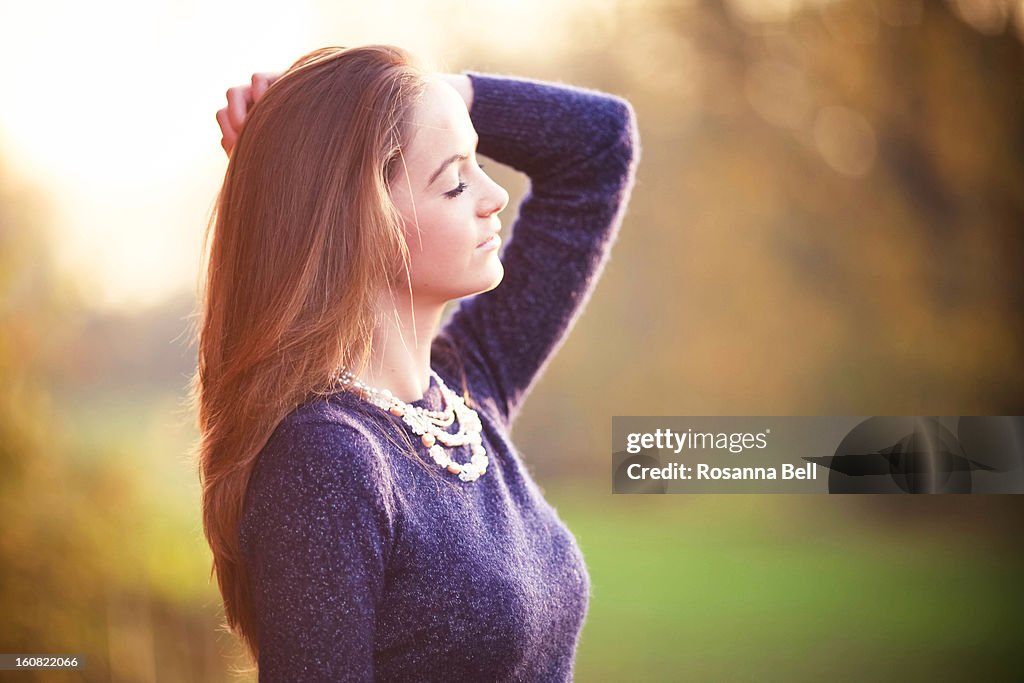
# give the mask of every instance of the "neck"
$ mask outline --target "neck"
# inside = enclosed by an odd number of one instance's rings
[[[359,378],[366,384],[378,390],[388,389],[400,400],[409,403],[422,399],[430,384],[430,352],[432,342],[437,333],[444,307],[444,302],[434,304],[419,302],[411,303],[407,297],[396,299],[381,308],[380,322],[375,330],[369,363]]]

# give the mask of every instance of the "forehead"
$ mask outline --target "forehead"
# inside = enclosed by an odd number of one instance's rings
[[[455,153],[467,153],[472,151],[475,133],[464,101],[455,89],[440,79],[431,77],[421,99],[414,108],[410,131],[411,137],[409,144],[405,146],[406,162],[433,165]]]

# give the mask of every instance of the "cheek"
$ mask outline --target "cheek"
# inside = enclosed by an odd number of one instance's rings
[[[443,205],[428,206],[420,209],[418,216],[419,231],[417,231],[415,222],[410,221],[406,223],[406,235],[410,250],[413,255],[422,254],[428,257],[434,255],[447,253],[451,254],[455,250],[461,248],[459,237],[464,234],[463,225],[464,219],[460,219],[456,212]]]
[[[449,266],[454,255],[453,234],[452,225],[444,213],[434,209],[429,210],[420,210],[418,218],[419,231],[415,222],[410,221],[406,223],[406,238],[410,253],[412,270],[416,279],[436,280],[441,273]]]

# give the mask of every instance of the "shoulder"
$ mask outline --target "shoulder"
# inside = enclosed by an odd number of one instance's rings
[[[312,400],[302,404],[284,417],[273,432],[260,454],[260,459],[268,461],[286,458],[292,468],[302,465],[315,465],[318,469],[326,467],[333,468],[353,464],[357,461],[367,465],[374,456],[376,442],[366,420],[344,405],[344,401],[332,398]]]
[[[303,526],[325,517],[329,511],[361,509],[371,511],[383,528],[389,527],[393,517],[393,500],[389,470],[386,464],[387,453],[366,423],[357,415],[334,400],[317,399],[303,404],[283,418],[257,456],[247,487],[244,520],[241,531],[245,546],[255,528],[263,530],[273,520]]]
[[[345,400],[332,398],[311,400],[300,405],[281,420],[257,456],[249,484],[249,496],[279,498],[287,492],[364,498],[373,501],[379,500],[388,482],[386,462],[388,455],[369,420],[347,406]]]

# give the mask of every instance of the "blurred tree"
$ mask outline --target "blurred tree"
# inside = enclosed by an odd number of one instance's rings
[[[84,307],[58,277],[48,247],[50,220],[45,201],[32,189],[21,186],[0,159],[0,330],[0,512],[5,525],[0,544],[0,653],[76,654],[85,656],[86,666],[76,681],[153,681],[158,667],[165,680],[217,680],[226,676],[224,659],[208,642],[217,622],[215,610],[199,610],[194,595],[178,599],[153,584],[153,565],[175,563],[176,529],[166,529],[167,518],[143,515],[138,473],[124,468],[102,453],[87,452],[66,433],[54,406],[47,381],[67,366],[67,350],[76,344],[71,313]],[[52,681],[56,674],[45,671],[19,671],[18,681]],[[187,571],[202,579],[201,572],[190,566]]]
[[[705,0],[696,2],[619,4],[616,20],[591,24],[581,9],[589,40],[565,45],[565,62],[537,66],[538,75],[605,88],[628,97],[637,110],[644,147],[637,184],[619,243],[591,308],[545,377],[518,428],[524,451],[542,473],[603,476],[611,423],[594,417],[627,414],[1019,414],[1022,379],[1024,225],[1024,44],[1008,10],[1001,32],[977,30],[957,4],[880,2],[776,3]]]

